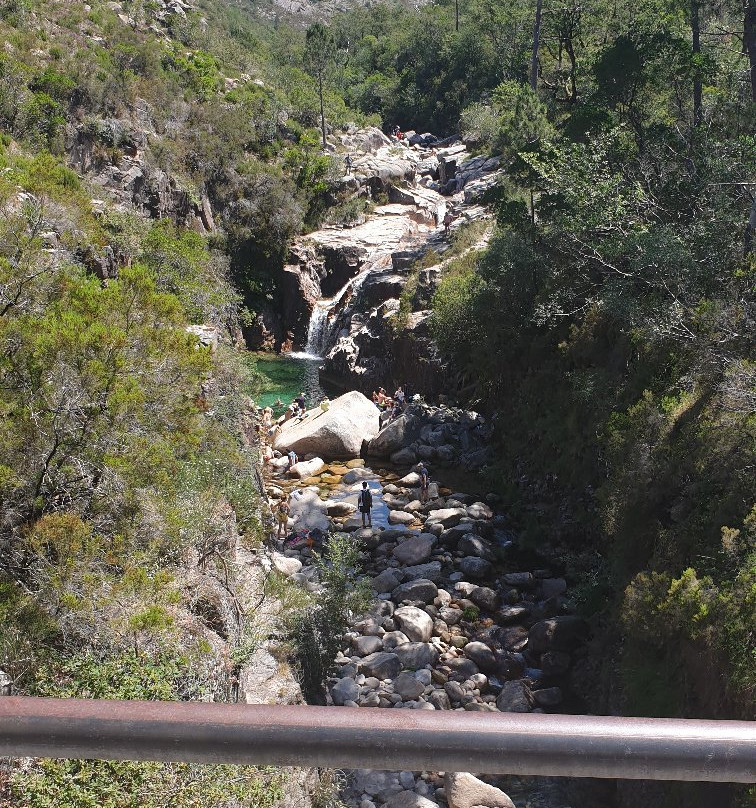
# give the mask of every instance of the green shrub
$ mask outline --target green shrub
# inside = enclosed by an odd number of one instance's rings
[[[300,673],[303,692],[309,703],[324,703],[324,684],[332,667],[344,632],[348,626],[350,618],[366,609],[371,599],[369,587],[364,579],[359,577],[360,569],[360,542],[347,534],[338,533],[328,536],[322,555],[314,555],[323,589],[315,603],[288,618],[288,635],[294,649],[295,661]]]

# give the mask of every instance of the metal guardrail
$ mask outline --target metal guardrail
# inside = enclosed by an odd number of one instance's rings
[[[734,782],[756,782],[756,724],[748,722],[444,711],[362,709],[301,706],[275,706],[0,697],[0,756],[233,763],[399,770],[461,771],[579,777]]]

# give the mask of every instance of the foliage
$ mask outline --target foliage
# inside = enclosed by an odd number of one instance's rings
[[[182,808],[191,808],[199,804],[221,804],[229,800],[239,805],[254,808],[273,806],[282,796],[283,777],[271,771],[248,766],[116,762],[108,761],[42,760],[10,777],[10,796],[28,808],[99,806],[118,808],[161,804],[167,791],[171,792],[171,803]],[[152,655],[129,652],[114,655],[89,652],[41,667],[37,675],[36,694],[61,697],[171,700],[180,697],[197,696],[196,682],[192,682],[193,660],[171,648],[164,648]]]
[[[315,560],[323,589],[316,602],[290,616],[288,633],[294,648],[300,672],[303,692],[309,703],[323,703],[323,688],[342,638],[351,617],[367,608],[370,600],[369,588],[365,580],[359,577],[360,563],[360,544],[347,534],[336,533],[329,536],[322,555],[316,553]]]

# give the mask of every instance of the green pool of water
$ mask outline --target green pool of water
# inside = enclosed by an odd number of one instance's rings
[[[250,353],[249,358],[256,370],[263,378],[262,386],[254,396],[255,402],[262,407],[271,406],[276,415],[280,415],[291,402],[300,392],[304,392],[308,407],[316,406],[325,396],[327,392],[332,395],[333,391],[325,391],[319,382],[318,369],[323,360],[263,353]],[[275,406],[278,400],[282,401],[284,406]]]

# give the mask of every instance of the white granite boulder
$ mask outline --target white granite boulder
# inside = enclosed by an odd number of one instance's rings
[[[350,391],[332,401],[327,412],[323,412],[319,409],[309,411],[303,420],[293,419],[285,422],[275,438],[274,449],[281,451],[293,450],[302,455],[311,453],[333,458],[359,457],[363,441],[369,441],[377,435],[379,430],[379,412],[373,403],[358,391]]]

